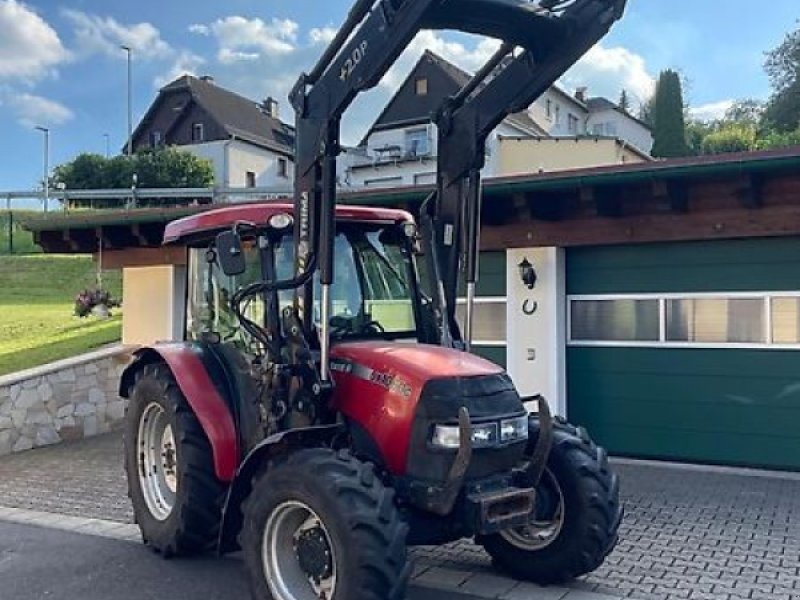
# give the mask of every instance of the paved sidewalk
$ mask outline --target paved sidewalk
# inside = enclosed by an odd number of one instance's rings
[[[416,560],[415,582],[426,585],[439,585],[483,597],[500,597],[508,599],[581,600],[580,591],[597,600],[597,594],[643,599],[786,600],[800,598],[800,477],[771,474],[745,475],[737,473],[685,469],[659,465],[628,463],[615,465],[622,478],[622,493],[626,508],[619,545],[599,570],[566,588],[539,588],[498,576],[482,549],[468,542],[412,550]],[[32,451],[0,459],[0,505],[126,523],[132,520],[125,490],[119,433],[82,442]]]

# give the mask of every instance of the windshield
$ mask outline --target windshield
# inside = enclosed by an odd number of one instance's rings
[[[334,244],[334,282],[331,286],[331,334],[333,338],[368,337],[415,338],[417,334],[414,310],[411,260],[402,231],[395,226],[375,226],[370,229],[360,223],[356,226],[340,225]],[[275,247],[277,276],[281,279],[291,278],[294,267],[293,245],[291,236],[286,236]],[[321,318],[320,291],[319,279],[315,277],[314,304],[314,322],[319,327]],[[293,292],[281,292],[280,299],[281,308],[292,303]]]

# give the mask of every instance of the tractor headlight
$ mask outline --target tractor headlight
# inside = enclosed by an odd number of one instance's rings
[[[487,447],[497,445],[499,436],[498,423],[493,422],[481,424],[472,424],[471,431],[472,444],[474,448]],[[440,448],[449,449],[457,449],[460,445],[460,431],[458,425],[436,425],[434,429],[431,441],[432,445]]]
[[[528,415],[502,420],[498,422],[492,422],[472,425],[471,430],[472,444],[474,448],[490,447],[528,439]],[[434,446],[445,449],[457,449],[460,445],[460,431],[458,425],[435,425],[430,443]]]
[[[528,415],[524,415],[519,417],[502,420],[500,423],[500,441],[503,443],[507,443],[520,440],[528,439]]]

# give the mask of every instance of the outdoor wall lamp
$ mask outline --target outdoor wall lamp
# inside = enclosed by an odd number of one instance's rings
[[[534,265],[525,258],[518,265],[520,276],[523,283],[529,290],[533,290],[537,282],[538,278]]]

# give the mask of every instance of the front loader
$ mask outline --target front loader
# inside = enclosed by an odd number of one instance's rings
[[[127,477],[136,519],[145,542],[163,555],[186,555],[214,549],[222,553],[242,549],[254,598],[282,600],[348,600],[401,598],[410,574],[406,546],[475,538],[504,572],[542,584],[563,582],[596,569],[614,547],[622,514],[616,475],[610,469],[605,452],[593,444],[585,431],[551,415],[544,398],[521,398],[503,369],[469,353],[480,224],[481,172],[487,135],[509,114],[528,107],[621,18],[626,0],[359,0],[312,72],[301,76],[290,97],[296,112],[297,144],[294,204],[267,203],[226,206],[167,225],[164,243],[189,247],[185,339],[141,349],[122,376],[121,394],[129,399],[125,433]],[[336,205],[336,172],[341,116],[359,93],[375,86],[417,33],[424,28],[451,29],[495,37],[501,42],[496,54],[456,96],[447,99],[435,117],[439,138],[437,189],[421,207],[419,224],[405,211]],[[463,334],[455,315],[460,277],[465,283],[467,308]],[[529,414],[525,407],[535,400],[539,410]]]

